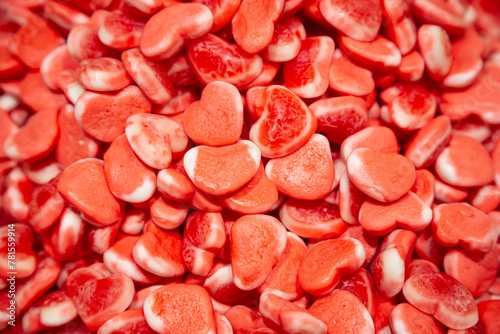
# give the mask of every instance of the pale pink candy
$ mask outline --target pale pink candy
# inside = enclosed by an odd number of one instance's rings
[[[165,8],[155,14],[150,18],[145,26],[141,36],[140,47],[145,56],[165,60],[173,57],[190,41],[206,34],[211,29],[213,22],[213,16],[208,7],[195,3],[178,3]]]
[[[286,62],[283,66],[284,79],[286,86],[301,98],[313,98],[318,97],[325,93],[328,88],[329,82],[328,72],[332,59],[335,46],[334,42],[329,36],[320,36],[316,37],[310,37],[302,40],[300,50],[296,57]]]
[[[418,45],[425,62],[429,74],[436,80],[442,79],[450,72],[453,60],[452,50],[450,40],[448,35],[444,29],[436,25],[422,25],[418,31]]]
[[[471,294],[464,285],[450,276],[440,273],[417,274],[409,278],[405,283],[403,289],[403,293],[408,302],[423,312],[432,315],[443,324],[448,327],[454,329],[466,329],[476,324],[478,320],[478,310],[475,302]]]
[[[140,159],[149,166],[156,169],[164,169],[170,166],[173,154],[177,154],[184,151],[188,144],[188,137],[180,124],[173,120],[165,116],[145,114],[138,114],[132,116],[127,119],[125,130],[126,135],[131,147]]]
[[[109,249],[103,254],[103,261],[108,270],[114,274],[120,274],[132,279],[136,282],[147,284],[156,283],[162,278],[143,269],[139,266],[137,264],[133,258],[133,248],[139,237],[135,236],[125,236],[118,241]]]
[[[282,329],[286,333],[319,334],[327,334],[327,327],[322,321],[308,311],[278,296],[271,293],[265,293],[261,295],[259,303],[259,310],[265,320],[268,320],[271,327],[278,330]]]
[[[410,262],[417,239],[415,232],[399,229],[390,233],[384,240],[378,254],[375,258],[373,266],[373,275],[375,284],[379,292],[386,298],[391,298],[397,295],[401,290],[405,281],[405,271]]]
[[[74,304],[70,297],[67,294],[65,290],[58,290],[44,296],[42,304],[40,307],[40,323],[45,326],[50,327],[55,327],[63,325],[69,322],[77,317],[78,315]]]

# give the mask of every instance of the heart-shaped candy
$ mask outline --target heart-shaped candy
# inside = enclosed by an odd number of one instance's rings
[[[232,144],[237,141],[240,137],[243,126],[243,102],[240,94],[237,88],[230,84],[225,82],[216,81],[208,84],[203,90],[200,100],[193,103],[184,111],[184,124],[186,132],[191,139],[198,144],[212,146],[220,146]]]
[[[68,295],[72,298],[78,313],[88,328],[92,331],[97,330],[102,324],[116,315],[126,310],[132,301],[135,291],[134,285],[132,280],[126,276],[119,274],[112,275],[108,277],[104,277],[101,273],[89,268],[81,268],[72,272],[69,276],[67,281]]]
[[[126,122],[129,116],[140,113],[151,113],[151,103],[137,86],[129,86],[116,93],[99,93],[88,91],[81,95],[77,101],[75,107],[75,115],[76,119],[84,131],[100,141],[110,143],[120,135],[124,133]]]
[[[152,58],[157,58],[163,60],[171,58],[177,54],[188,41],[203,36],[211,29],[213,22],[213,17],[211,12],[206,6],[196,3],[177,3],[161,10],[151,17],[145,26],[141,37],[140,46],[142,53],[146,56]]]
[[[349,178],[357,188],[373,199],[385,203],[394,201],[400,198],[408,192],[414,184],[416,176],[413,164],[405,157],[396,153],[384,153],[365,148],[360,148],[353,151],[349,156],[347,160],[347,171]]]
[[[403,293],[408,302],[423,312],[432,315],[439,321],[446,326],[452,329],[463,329],[468,328],[476,324],[478,320],[478,309],[473,297],[467,288],[461,283],[452,277],[442,273],[430,273],[426,274],[418,274],[411,277],[406,281],[403,287]]]

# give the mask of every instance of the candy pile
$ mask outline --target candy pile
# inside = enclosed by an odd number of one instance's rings
[[[0,247],[0,329],[5,333],[141,333],[226,334],[300,333],[305,334],[378,333],[500,333],[499,228],[500,224],[500,2],[492,0],[243,0],[0,0]]]

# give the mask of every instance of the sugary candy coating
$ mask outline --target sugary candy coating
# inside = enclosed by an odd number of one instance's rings
[[[168,334],[181,333],[191,333],[216,334],[216,329],[214,313],[210,297],[206,290],[200,286],[189,284],[173,284],[155,291],[146,298],[144,305],[144,315],[147,323],[155,332]],[[172,313],[168,310],[176,310]]]
[[[326,21],[343,33],[355,39],[368,42],[374,39],[378,30],[382,22],[382,9],[379,1],[365,0],[358,2],[347,2],[339,0],[320,0],[319,5],[320,15],[322,15]]]
[[[348,225],[343,221],[337,208],[326,201],[316,200],[318,201],[303,201],[291,198],[283,203],[279,212],[280,218],[287,229],[301,237],[318,239],[335,237],[341,234],[347,229]]]
[[[392,332],[396,334],[415,333],[425,329],[426,333],[444,334],[445,330],[443,326],[431,316],[419,311],[418,309],[407,303],[401,303],[395,307],[390,316],[390,325]]]
[[[152,197],[155,191],[156,183],[156,176],[153,170],[138,159],[128,141],[127,137],[124,133],[113,141],[106,152],[103,157],[104,163],[104,171],[107,183],[114,196],[121,200],[133,203],[137,203],[146,201]]]
[[[335,169],[334,169],[329,142],[323,135],[315,134],[300,149],[286,156],[269,160],[265,169],[266,175],[271,181],[275,183],[279,191],[293,198],[305,200],[315,200],[325,198],[331,190],[333,185]]]
[[[196,3],[189,4],[179,3],[161,10],[151,17],[145,26],[141,35],[140,46],[142,53],[146,56],[163,60],[171,58],[176,55],[187,42],[202,36],[212,29],[213,17],[211,12],[206,6]]]
[[[98,93],[87,91],[80,96],[75,105],[75,116],[82,129],[96,139],[102,141],[109,143],[125,132],[126,119],[135,114],[151,112],[151,102],[146,98],[138,87],[131,85],[115,93]]]
[[[295,151],[304,145],[311,137],[314,133],[316,128],[316,118],[312,112],[305,104],[302,100],[291,91],[281,86],[274,85],[268,87],[261,91],[261,95],[253,108],[259,109],[260,118],[255,122],[250,131],[250,138],[260,149],[262,156],[270,158],[282,157]]]
[[[74,163],[64,170],[57,185],[58,191],[66,203],[75,207],[80,210],[84,218],[90,222],[98,226],[104,226],[112,224],[121,218],[124,212],[124,204],[112,194],[106,182],[103,160],[90,158],[80,160]],[[88,182],[92,182],[94,186],[90,192],[87,187]]]
[[[498,232],[496,227],[489,217],[484,213],[466,203],[454,203],[450,204],[442,204],[435,207],[432,225],[433,236],[439,244],[448,247],[459,245],[467,251],[477,252],[488,252],[492,250],[498,237]]]
[[[317,300],[312,304],[308,310],[326,324],[329,333],[344,333],[348,332],[357,333],[375,333],[373,320],[367,310],[355,295],[347,291],[338,289],[327,296]]]
[[[86,268],[81,268],[72,272],[68,278],[67,284],[68,290],[68,294],[72,299],[75,304],[77,312],[90,330],[97,330],[104,322],[126,310],[131,302],[135,291],[133,283],[129,277],[118,274],[107,277],[103,277],[100,273],[94,270]]]
[[[184,124],[186,132],[190,139],[199,145],[218,146],[228,145],[237,141],[240,137],[243,125],[243,104],[241,96],[237,88],[228,83],[216,81],[208,84],[202,91],[201,99],[191,104],[184,112]]]
[[[261,155],[259,150],[256,145],[244,139],[233,144],[221,147],[198,146],[191,149],[184,155],[184,166],[189,177],[196,187],[202,191],[212,195],[224,195],[237,190],[253,178],[257,172],[260,164]]]
[[[349,178],[357,188],[373,199],[386,203],[399,199],[409,191],[413,185],[415,180],[415,168],[408,159],[403,156],[396,153],[386,153],[380,152],[367,148],[358,148],[351,153],[347,160],[347,171]]]
[[[409,265],[417,239],[416,233],[402,229],[398,229],[393,231],[385,238],[373,263],[372,271],[375,284],[379,292],[386,298],[394,298],[401,290],[405,282],[406,274],[406,269]]]
[[[445,274],[440,273],[417,274],[409,278],[405,283],[403,287],[403,293],[408,302],[423,312],[432,315],[439,321],[446,326],[453,329],[464,329],[475,325],[478,320],[478,309],[472,296],[465,286],[455,279]]]
[[[316,296],[324,296],[329,294],[336,286],[342,277],[353,272],[361,267],[365,260],[365,254],[363,246],[358,240],[351,238],[341,238],[337,239],[331,239],[320,242],[310,248],[303,258],[300,265],[298,273],[299,282],[304,290],[309,293]]]
[[[264,215],[246,215],[238,219],[231,227],[230,241],[231,261],[234,281],[237,287],[244,290],[251,290],[264,284],[271,272],[278,262],[285,249],[287,241],[287,235],[285,227],[275,217]],[[245,235],[251,235],[254,237],[245,240]]]

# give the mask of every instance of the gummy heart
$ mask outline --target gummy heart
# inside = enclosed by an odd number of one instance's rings
[[[102,324],[116,315],[126,310],[132,301],[135,291],[133,282],[129,277],[119,274],[112,275],[106,278],[101,274],[93,269],[85,268],[81,268],[72,272],[68,278],[67,282],[68,294],[72,299],[75,304],[78,313],[88,328],[93,331],[98,329]]]
[[[202,145],[215,146],[229,145],[237,141],[240,137],[243,125],[243,104],[241,96],[237,88],[228,83],[215,81],[209,84],[204,88],[200,100],[193,103],[188,107],[184,113],[184,126],[189,137],[195,142]]]
[[[443,324],[448,327],[454,329],[464,329],[473,326],[478,320],[478,311],[477,306],[471,294],[467,288],[453,277],[440,273],[417,274],[409,278],[405,283],[403,287],[403,293],[408,302],[423,312],[432,315]]]
[[[213,17],[211,12],[206,6],[195,3],[179,3],[163,9],[151,17],[145,26],[142,34],[140,44],[141,50],[147,57],[154,58],[158,58],[162,60],[168,59],[176,55],[186,43],[193,39],[203,36],[211,29],[213,21]]]
[[[140,113],[151,113],[151,102],[148,100],[137,86],[129,86],[116,93],[99,93],[88,91],[81,95],[75,106],[75,116],[83,130],[98,140],[110,143],[120,135],[124,133],[126,122],[129,116]]]
[[[416,177],[415,169],[411,162],[405,157],[396,153],[383,153],[365,148],[359,148],[352,152],[347,159],[347,171],[350,179],[355,185],[360,190],[370,197],[378,201],[387,203],[397,200],[407,193],[413,185]]]

